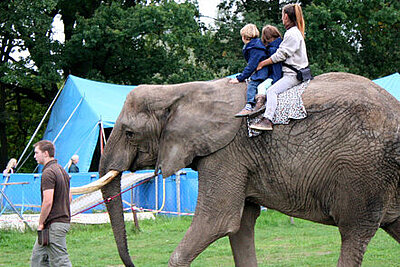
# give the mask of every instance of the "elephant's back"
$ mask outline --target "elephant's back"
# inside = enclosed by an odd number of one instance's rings
[[[362,76],[346,73],[337,72],[323,74],[316,77],[310,83],[308,87],[303,94],[303,101],[307,111],[310,115],[315,114],[340,114],[350,122],[356,119],[377,130],[384,127],[391,127],[394,129],[398,127],[400,123],[400,102],[391,95],[385,90],[368,79]],[[335,119],[336,123],[339,120]]]

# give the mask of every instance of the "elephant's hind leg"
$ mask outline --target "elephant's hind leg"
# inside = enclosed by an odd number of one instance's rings
[[[260,206],[256,204],[246,201],[243,213],[239,230],[236,233],[229,235],[230,242],[235,262],[235,266],[247,266],[245,267],[257,266],[257,262],[256,258],[254,238],[254,227],[257,219],[260,214]]]
[[[400,218],[396,218],[398,219],[394,221],[394,222],[387,225],[382,226],[383,231],[384,230],[391,236],[399,243],[400,243]]]

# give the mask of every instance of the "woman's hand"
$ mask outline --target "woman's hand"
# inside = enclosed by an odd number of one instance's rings
[[[266,60],[259,62],[259,63],[256,69],[257,71],[261,69],[265,66],[265,62],[268,60]]]
[[[273,63],[271,59],[272,58],[267,58],[267,59],[260,62],[259,63],[256,70],[258,71],[259,70],[268,65],[274,64]]]
[[[230,78],[229,83],[235,84],[239,83],[239,80],[236,78],[232,79],[231,80]]]

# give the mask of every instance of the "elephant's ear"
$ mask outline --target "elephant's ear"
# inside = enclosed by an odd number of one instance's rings
[[[233,117],[245,104],[245,84],[230,84],[226,78],[220,80],[205,82],[197,82],[175,85],[174,94],[180,95],[180,98],[169,107],[169,115],[161,134],[160,145],[156,169],[161,171],[164,177],[168,177],[180,169],[189,165],[196,156],[204,156],[214,152],[222,148],[232,141],[236,134],[243,120]]]

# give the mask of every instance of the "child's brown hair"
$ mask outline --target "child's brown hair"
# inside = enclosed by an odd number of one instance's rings
[[[275,26],[269,25],[267,25],[263,27],[262,32],[262,37],[261,39],[265,46],[266,45],[279,37],[282,37],[280,31]]]

